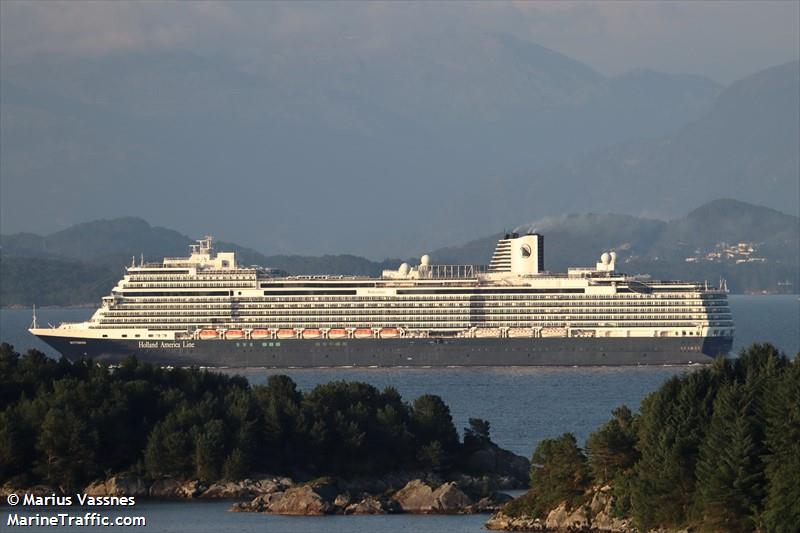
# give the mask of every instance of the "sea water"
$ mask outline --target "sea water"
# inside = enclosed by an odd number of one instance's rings
[[[238,369],[225,372],[244,375],[254,384],[264,383],[271,374],[288,374],[302,390],[309,390],[318,384],[334,380],[356,380],[370,383],[380,388],[395,386],[407,402],[425,393],[438,394],[449,405],[456,427],[463,431],[471,417],[490,421],[492,439],[500,446],[529,457],[539,440],[571,431],[582,444],[590,433],[609,418],[612,409],[622,404],[637,410],[640,400],[671,376],[693,371],[693,366],[666,366],[662,367],[542,368],[323,369]],[[146,528],[119,528],[120,531],[207,532],[227,531],[288,533],[317,532],[480,532],[487,515],[421,516],[405,515],[290,517],[227,512],[231,502],[160,502],[140,501],[135,507],[122,511],[102,511],[109,515],[139,515],[147,517]],[[730,303],[736,327],[734,352],[755,342],[771,342],[790,356],[800,351],[800,301],[797,296],[730,296]],[[31,317],[31,309],[2,309],[0,313],[0,339],[23,351],[33,346],[55,356],[51,349],[27,333]],[[94,310],[49,308],[37,310],[39,324],[86,320]],[[12,509],[3,501],[0,505],[0,530],[7,530],[6,518]],[[28,531],[49,531],[54,528],[24,528]],[[113,526],[96,531],[117,531]],[[23,510],[27,514],[38,512],[31,508]],[[81,526],[80,531],[94,531]],[[41,514],[57,512],[40,510]]]

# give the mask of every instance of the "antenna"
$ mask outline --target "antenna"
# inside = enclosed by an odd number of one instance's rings
[[[36,307],[34,303],[33,306],[32,322],[30,326],[30,329],[36,329],[38,328],[37,324]]]
[[[143,253],[142,253],[140,257],[140,266],[144,266]]]
[[[136,266],[135,263],[135,256],[136,255],[132,256],[132,259],[131,268],[134,268]]]

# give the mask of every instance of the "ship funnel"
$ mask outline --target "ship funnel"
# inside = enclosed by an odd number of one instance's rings
[[[499,240],[489,266],[489,272],[506,272],[519,275],[532,274],[538,274],[544,272],[544,251],[543,236],[536,233],[522,236],[515,233]]]

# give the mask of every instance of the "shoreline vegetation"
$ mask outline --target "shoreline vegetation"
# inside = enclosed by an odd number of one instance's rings
[[[130,360],[115,368],[89,361],[73,363],[48,359],[34,349],[22,356],[6,344],[0,345],[0,495],[19,488],[45,495],[77,491],[96,496],[130,496],[175,499],[235,499],[230,511],[298,515],[415,513],[492,513],[486,529],[514,531],[676,532],[681,531],[792,532],[800,520],[800,356],[790,359],[769,344],[754,344],[735,359],[724,359],[669,379],[642,401],[638,414],[623,405],[613,411],[611,419],[591,434],[582,450],[571,433],[540,441],[529,461],[491,443],[489,422],[473,418],[460,439],[446,405],[438,396],[424,395],[407,404],[393,388],[379,390],[365,383],[334,381],[301,393],[287,376],[272,376],[266,385],[250,386],[246,380],[197,369],[164,369]],[[529,491],[514,499],[501,491],[524,487]]]
[[[614,410],[612,418],[588,437],[585,448],[580,450],[572,434],[540,441],[532,456],[531,486],[527,493],[507,504],[486,523],[487,529],[526,531],[584,531],[629,532],[634,531],[795,532],[800,520],[800,353],[792,361],[769,344],[754,344],[734,359],[717,359],[709,366],[670,379],[643,400],[638,415],[623,406]]]
[[[299,514],[402,512],[490,512],[510,499],[497,491],[527,488],[530,462],[492,443],[489,422],[472,418],[461,439],[455,427],[448,407],[438,396],[426,394],[408,404],[393,387],[380,390],[366,383],[333,381],[303,393],[287,375],[271,376],[265,385],[251,386],[246,378],[197,369],[161,368],[129,358],[115,367],[89,360],[74,362],[50,359],[35,349],[21,355],[3,342],[0,353],[0,492],[24,491],[42,493],[109,495],[166,498],[247,498],[251,501],[234,509]]]

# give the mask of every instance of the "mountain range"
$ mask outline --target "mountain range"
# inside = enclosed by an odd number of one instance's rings
[[[613,214],[591,214],[551,217],[519,225],[514,231],[536,231],[545,235],[545,267],[552,272],[565,271],[568,267],[594,265],[602,251],[618,251],[620,270],[631,273],[647,273],[657,277],[718,281],[720,277],[726,278],[733,292],[791,292],[800,287],[800,223],[797,217],[763,207],[724,198],[704,204],[683,217],[668,221]],[[30,233],[0,235],[0,304],[5,305],[71,305],[97,302],[121,277],[124,265],[142,260],[159,261],[163,256],[183,256],[193,240],[177,231],[151,225],[141,218],[120,218],[83,223],[45,236]],[[397,268],[402,259],[388,259],[378,262],[351,255],[300,256],[296,255],[267,255],[233,243],[216,242],[217,250],[236,251],[240,264],[265,266],[297,274],[379,275],[383,270]],[[430,255],[435,264],[486,264],[501,233],[456,246],[433,250]],[[415,265],[417,259],[405,259]]]
[[[509,35],[463,31],[444,39],[434,33],[390,50],[353,50],[306,44],[263,57],[263,64],[244,66],[222,57],[174,52],[133,52],[97,57],[35,57],[3,66],[0,115],[3,187],[0,215],[5,232],[32,231],[42,234],[92,218],[113,218],[127,212],[192,235],[212,226],[219,235],[270,253],[348,252],[373,257],[414,254],[464,240],[530,216],[543,217],[568,212],[608,211],[665,218],[681,216],[689,207],[726,195],[797,214],[797,97],[797,62],[769,69],[725,87],[703,76],[664,73],[642,68],[610,77],[564,54]]]

